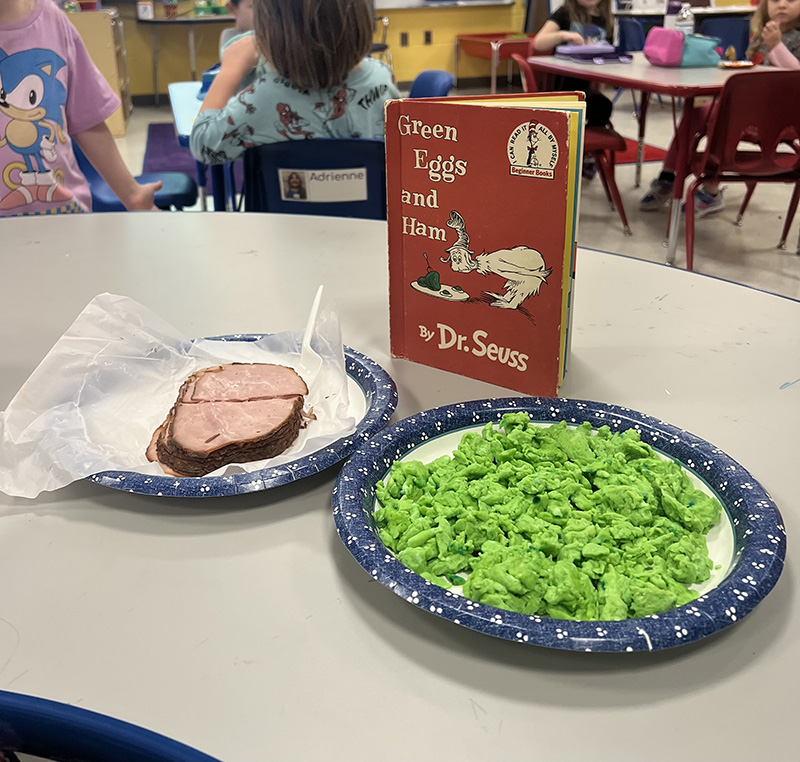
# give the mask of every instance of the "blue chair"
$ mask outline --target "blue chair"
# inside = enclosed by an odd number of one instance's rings
[[[0,752],[22,753],[48,759],[78,762],[181,762],[218,762],[216,758],[159,734],[111,717],[65,704],[22,694],[0,691]]]
[[[646,37],[644,26],[637,18],[622,17],[618,19],[619,30],[618,47],[619,52],[629,53],[643,50]]]
[[[450,72],[432,69],[423,71],[416,76],[412,83],[408,97],[412,98],[435,97],[444,97],[448,95],[454,83],[454,77]]]
[[[618,26],[619,32],[617,50],[620,53],[629,53],[642,51],[644,47],[646,39],[646,34],[645,27],[638,18],[622,17],[618,19]],[[612,101],[614,104],[618,100],[626,88],[619,88]],[[632,96],[635,110],[638,112],[640,106],[636,104],[635,96],[632,91]],[[662,104],[662,97],[658,95],[659,104]]]
[[[386,190],[385,145],[382,139],[327,138],[301,141],[287,141],[257,146],[246,150],[244,156],[244,211],[249,212],[270,212],[378,219],[386,219]],[[297,184],[294,194],[288,190],[287,184],[294,173]],[[342,177],[346,169],[361,175]]]
[[[176,172],[161,172],[159,173],[145,173],[136,177],[137,182],[143,183],[162,182],[164,187],[155,193],[155,205],[160,209],[167,210],[173,208],[181,210],[185,207],[193,206],[197,201],[198,193],[197,185],[193,179],[184,173]],[[126,211],[123,204],[89,161],[76,142],[73,140],[73,148],[79,168],[86,178],[91,190],[93,212],[109,212]]]
[[[727,50],[731,45],[736,51],[736,60],[744,60],[750,43],[750,22],[748,18],[738,17],[721,17],[719,18],[709,18],[702,21],[699,28],[699,33],[708,36],[720,38],[723,50]]]
[[[622,17],[618,19],[618,30],[619,30],[617,51],[621,53],[629,53],[643,50],[646,37],[644,27],[640,21],[636,18]],[[615,104],[626,88],[619,88],[611,101]],[[632,97],[634,101],[634,107],[638,111],[638,107],[632,92]]]

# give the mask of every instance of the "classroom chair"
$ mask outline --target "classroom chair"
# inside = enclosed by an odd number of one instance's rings
[[[590,155],[594,157],[603,187],[612,209],[616,209],[622,223],[625,236],[632,235],[630,228],[615,178],[615,162],[616,152],[626,150],[627,146],[625,139],[610,126],[606,127],[586,127],[584,131],[584,155]],[[515,53],[511,55],[519,67],[525,92],[533,93],[538,92],[538,87],[533,70],[525,58]]]
[[[448,95],[454,83],[454,76],[449,72],[441,70],[432,69],[420,72],[413,81],[407,97],[412,98],[437,97],[444,97]]]
[[[618,42],[618,49],[620,53],[628,53],[637,52],[643,50],[646,37],[644,27],[638,19],[622,17],[618,19],[618,29],[619,33]],[[626,88],[619,88],[611,101],[615,104],[624,92]],[[635,110],[639,109],[633,91],[631,91]]]
[[[188,746],[138,726],[101,714],[65,704],[24,694],[0,691],[0,752],[21,753],[48,760],[70,760],[74,762],[172,762],[177,759],[186,762],[218,762],[215,758]]]
[[[246,150],[244,156],[244,211],[249,212],[272,212],[377,219],[386,219],[386,186],[385,145],[382,139],[326,138],[303,141],[287,141],[257,146]],[[299,186],[294,196],[288,186],[291,174],[298,174]]]
[[[155,173],[146,173],[136,176],[136,180],[141,183],[163,182],[163,188],[155,193],[155,204],[159,209],[166,210],[173,208],[179,210],[192,206],[197,202],[198,194],[197,185],[193,179],[184,173],[176,172],[159,172]],[[77,142],[73,141],[73,149],[80,169],[89,184],[92,196],[92,208],[94,212],[110,212],[125,211],[125,207],[78,146]]]
[[[695,178],[686,191],[686,198],[692,200],[698,186],[705,181],[744,182],[750,190],[739,212],[740,218],[756,183],[767,182],[791,183],[794,188],[782,236],[784,243],[797,206],[800,178],[800,99],[786,97],[787,93],[800,93],[800,70],[746,71],[732,76],[726,82],[719,97],[717,107],[712,112],[706,132],[706,148],[700,152],[696,149],[701,137],[696,135],[690,156],[690,172]],[[686,247],[687,269],[693,270],[695,223],[694,203],[686,203]]]
[[[707,18],[702,21],[698,30],[700,34],[712,37],[718,37],[721,41],[721,46],[725,52],[729,47],[734,47],[737,60],[745,60],[750,41],[750,19],[743,17],[723,17],[721,18]]]
[[[623,17],[618,19],[618,26],[619,32],[618,47],[619,51],[627,53],[641,51],[644,47],[646,36],[643,24],[636,18]]]
[[[381,23],[382,29],[381,42],[373,43],[369,51],[369,56],[382,57],[390,68],[393,66],[391,53],[389,49],[388,41],[388,36],[389,18],[385,16],[374,17],[374,24]]]
[[[638,52],[643,50],[646,38],[646,34],[644,26],[640,20],[636,18],[623,17],[618,19],[619,36],[617,50],[621,53],[627,53]],[[625,92],[626,88],[619,88],[611,102],[616,103],[620,96]],[[635,93],[631,91],[633,101],[636,112],[640,110],[640,104],[636,104]],[[662,100],[661,95],[657,95],[659,104],[662,104]]]

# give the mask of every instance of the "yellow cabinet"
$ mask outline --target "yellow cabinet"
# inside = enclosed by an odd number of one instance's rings
[[[77,29],[93,61],[121,101],[121,105],[107,121],[108,127],[114,136],[125,136],[128,121],[132,108],[132,104],[122,21],[114,8],[92,12],[68,13],[69,18]]]

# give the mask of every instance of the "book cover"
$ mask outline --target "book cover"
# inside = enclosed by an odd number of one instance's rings
[[[555,396],[565,373],[580,179],[583,114],[582,93],[545,93],[465,98],[394,100],[386,104],[387,202],[390,288],[390,336],[393,355],[537,396]]]

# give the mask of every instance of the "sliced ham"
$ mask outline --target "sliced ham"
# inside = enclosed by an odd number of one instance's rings
[[[303,412],[304,395],[309,393],[305,382],[292,368],[269,364],[240,364],[236,363],[204,369],[190,376],[181,387],[176,401],[163,424],[157,428],[147,449],[147,459],[159,462],[167,473],[178,476],[202,476],[227,464],[266,459],[284,452],[296,439],[304,419]]]

